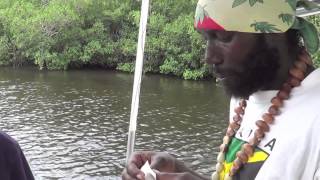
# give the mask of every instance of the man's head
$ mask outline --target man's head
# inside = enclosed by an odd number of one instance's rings
[[[208,41],[206,57],[208,63],[214,65],[214,70],[216,74],[226,88],[227,92],[235,96],[246,97],[258,90],[273,89],[278,89],[288,76],[288,71],[296,57],[300,49],[299,42],[299,37],[302,37],[307,48],[311,52],[315,52],[318,48],[319,44],[317,32],[315,28],[312,24],[301,18],[295,17],[295,11],[297,6],[303,4],[297,0],[277,1],[273,0],[267,1],[238,1],[234,0],[230,1],[222,0],[199,0],[196,12],[195,21],[195,27],[204,34]]]
[[[229,94],[239,97],[247,97],[254,92],[258,90],[273,89],[277,89],[287,77],[288,71],[296,57],[299,50],[299,39],[296,31],[291,30],[286,33],[272,34],[264,34],[246,33],[210,30],[204,32],[207,42],[206,59],[207,63],[213,65],[213,69],[216,76],[222,83]]]

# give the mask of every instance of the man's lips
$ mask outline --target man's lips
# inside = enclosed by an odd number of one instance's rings
[[[213,66],[213,74],[216,78],[216,81],[222,83],[226,81],[236,74],[233,74],[231,70],[229,70],[225,69],[220,66]]]

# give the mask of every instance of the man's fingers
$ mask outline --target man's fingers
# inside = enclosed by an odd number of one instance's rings
[[[136,180],[136,179],[130,176],[126,171],[125,169],[122,174],[122,180]]]
[[[136,164],[137,167],[140,168],[144,165],[146,161],[149,161],[150,163],[151,157],[152,155],[153,157],[154,152],[148,151],[139,151],[141,152],[137,152],[133,153],[129,162],[131,162],[135,164]]]
[[[144,180],[144,176],[145,176],[143,172],[138,168],[136,164],[132,163],[129,163],[127,166],[126,170],[125,168],[125,173],[129,174],[130,176],[140,180]]]
[[[124,171],[122,173],[122,180],[136,180],[136,178],[132,177],[128,174],[126,169],[124,169]]]
[[[170,155],[166,153],[163,153],[156,156],[152,157],[150,167],[153,169],[155,169],[162,172],[175,172],[174,161]]]
[[[186,173],[167,173],[156,171],[155,171],[157,175],[157,180],[190,180],[193,178],[188,176],[190,175]]]
[[[178,175],[179,177],[178,173],[157,173],[157,178],[155,179],[160,180],[179,180]]]

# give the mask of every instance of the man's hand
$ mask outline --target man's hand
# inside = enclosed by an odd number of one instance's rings
[[[149,161],[151,168],[154,169],[157,175],[157,180],[202,180],[201,176],[195,176],[195,173],[190,172],[189,168],[186,168],[184,164],[171,155],[167,153],[161,152],[153,152],[148,151],[144,152],[137,152],[133,154],[122,174],[122,180],[144,180],[144,173],[139,169],[144,165],[146,161]]]

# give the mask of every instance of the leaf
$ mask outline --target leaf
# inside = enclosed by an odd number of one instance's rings
[[[313,24],[302,18],[298,17],[293,27],[291,28],[299,30],[302,36],[306,47],[310,53],[316,53],[319,47],[319,39],[317,30]]]
[[[233,8],[234,8],[246,2],[248,0],[234,0],[232,7]]]
[[[296,10],[296,0],[286,0],[286,2],[290,5],[293,10]]]
[[[283,13],[278,16],[278,17],[282,19],[283,22],[289,24],[287,25],[291,25],[293,22],[294,18],[291,14],[287,14]]]
[[[280,31],[277,27],[276,29],[276,25],[268,23],[269,22],[256,22],[252,24],[251,23],[250,27],[254,27],[255,29],[255,31],[263,33],[271,33],[280,32]]]
[[[251,7],[253,6],[258,2],[263,3],[263,0],[249,0],[249,3]]]

